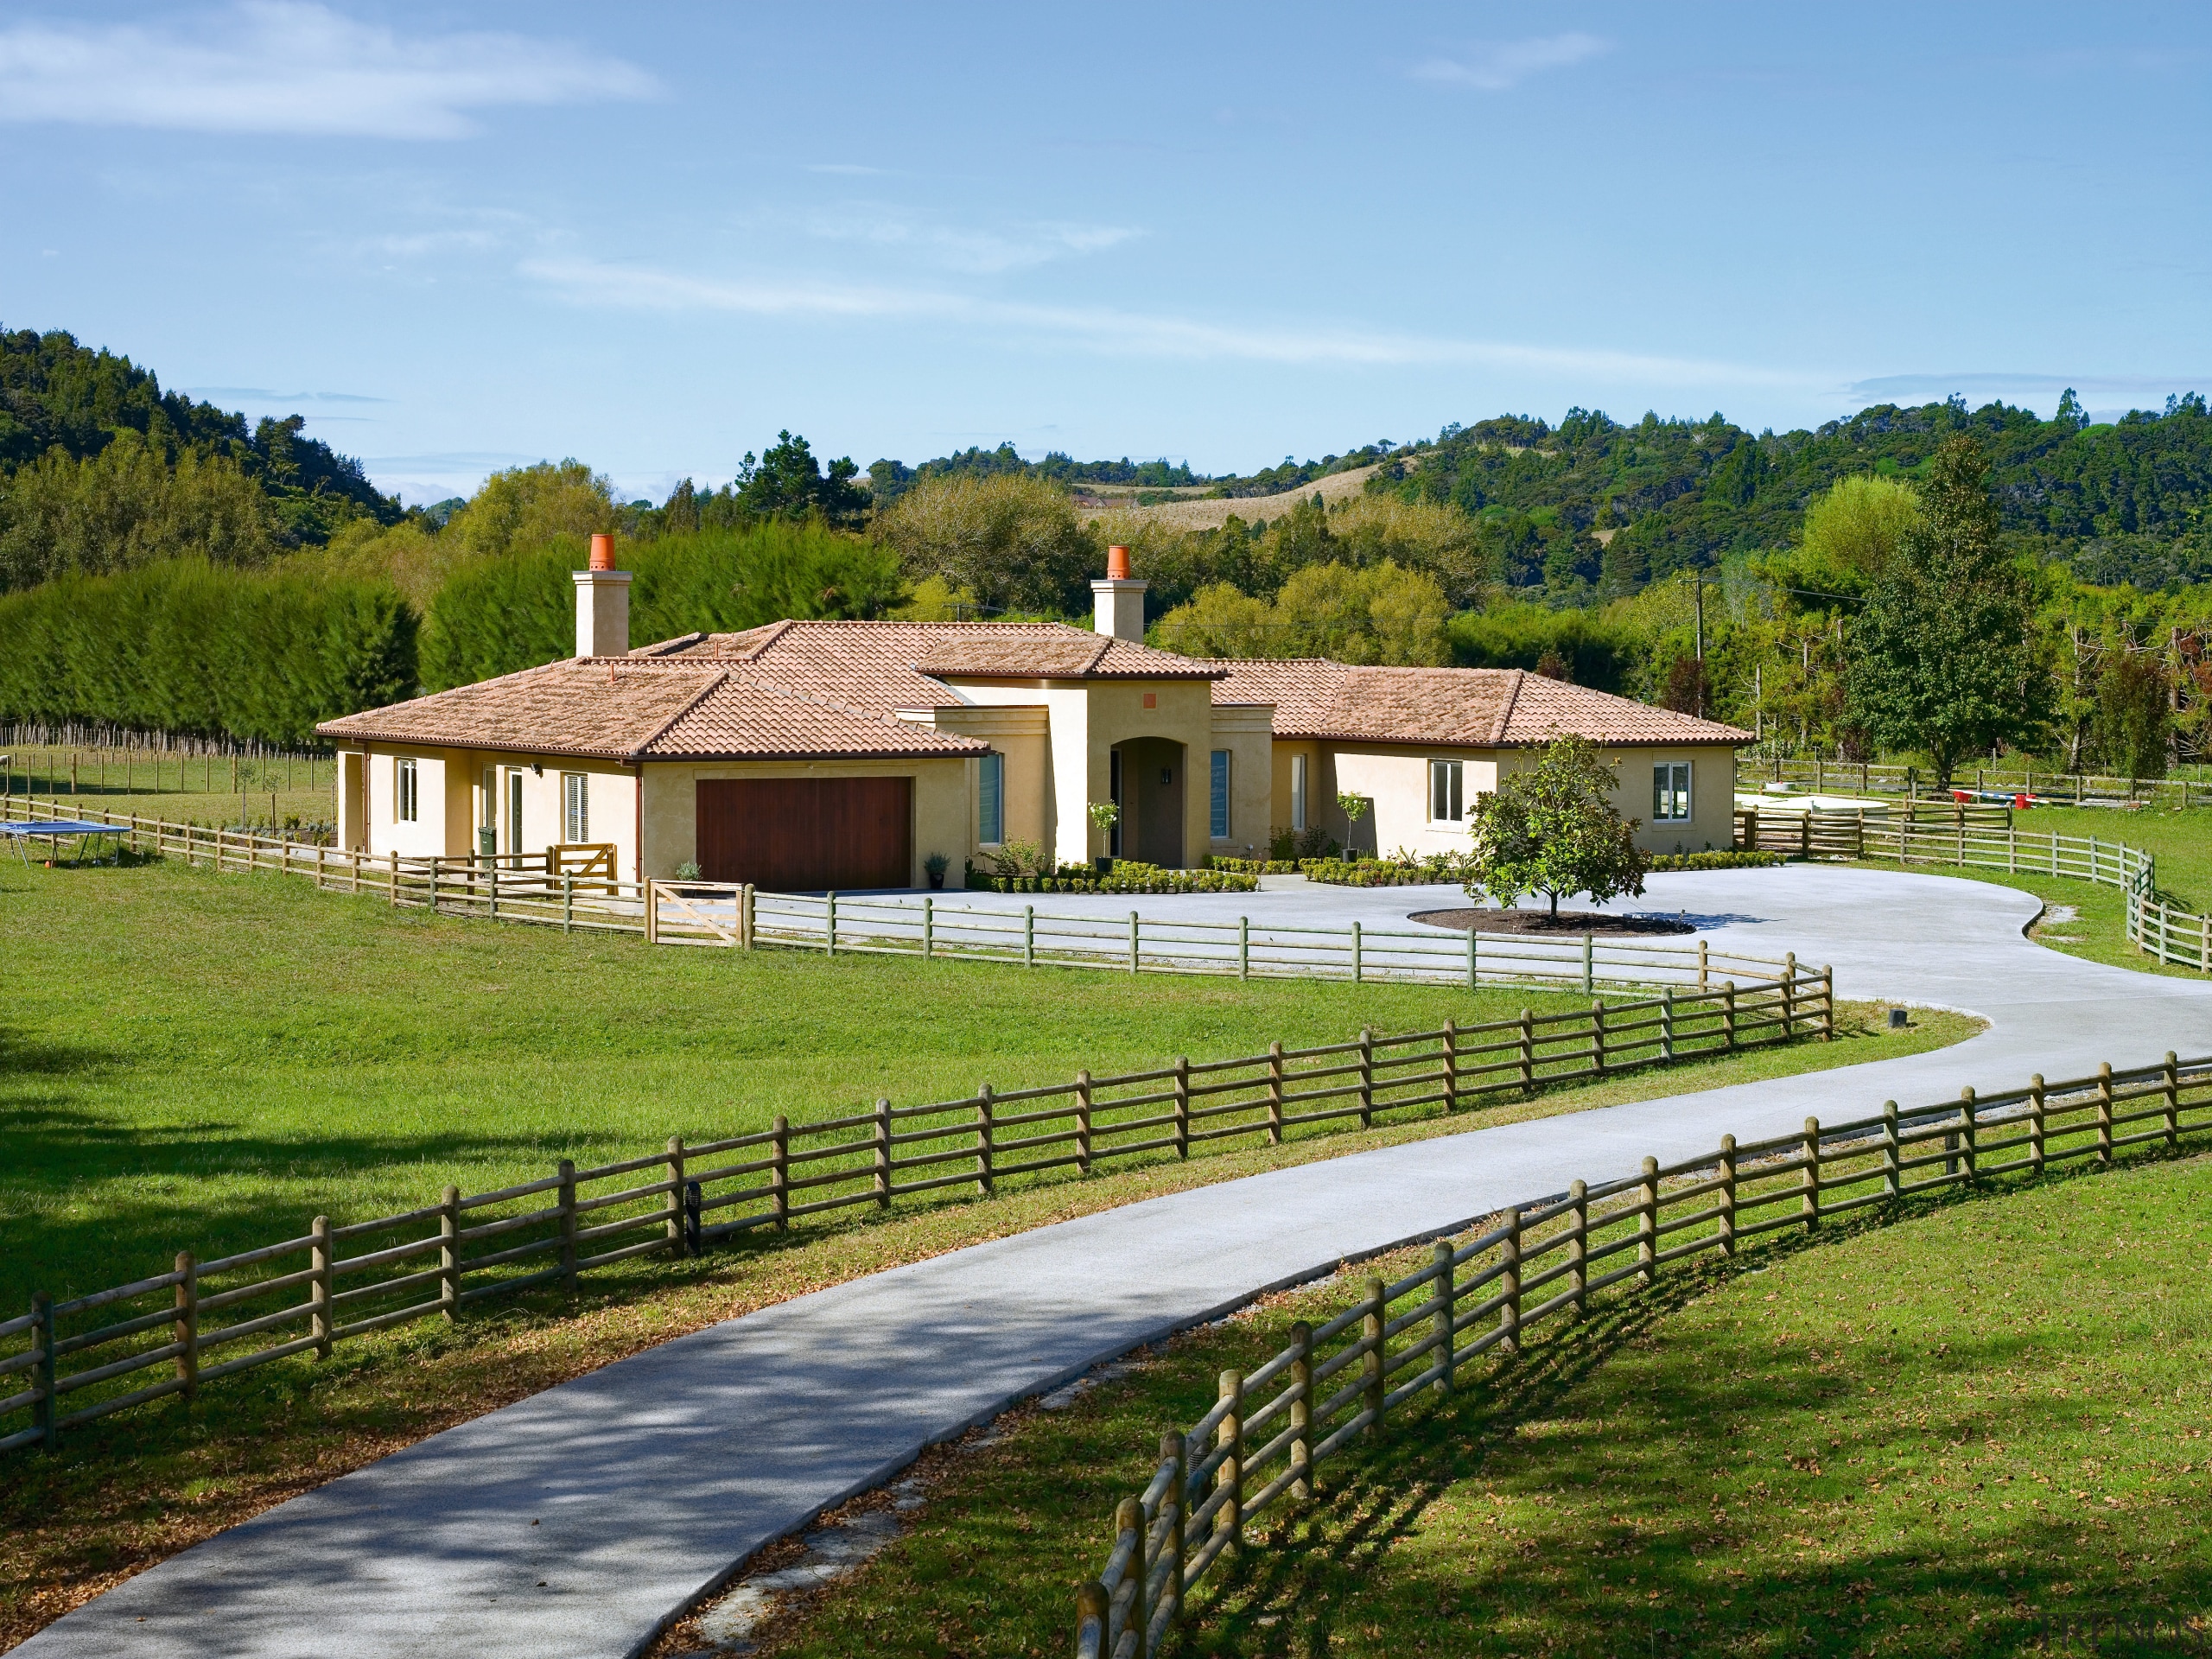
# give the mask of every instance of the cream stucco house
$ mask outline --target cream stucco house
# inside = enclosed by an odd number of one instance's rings
[[[611,542],[594,537],[593,569],[579,573],[576,658],[327,722],[318,731],[339,749],[339,840],[343,848],[403,857],[542,852],[552,844],[611,843],[623,879],[664,878],[696,861],[703,878],[789,889],[915,887],[933,853],[958,870],[1012,840],[1034,842],[1067,864],[1110,855],[1187,868],[1209,855],[1263,857],[1272,830],[1314,827],[1369,851],[1463,847],[1474,800],[1546,741],[1571,731],[1597,741],[1618,764],[1621,810],[1645,822],[1638,839],[1655,850],[1729,845],[1737,729],[1516,671],[1357,667],[1325,661],[1208,661],[1142,645],[1142,591],[1119,548],[1097,594],[1096,631],[1055,624],[786,621],[732,635],[695,634],[629,649],[626,573],[613,570]],[[1101,829],[1090,808],[1117,803],[1120,821]],[[1372,803],[1356,822],[1339,807],[1340,795]]]

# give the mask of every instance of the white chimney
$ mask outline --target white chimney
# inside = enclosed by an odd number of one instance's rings
[[[625,656],[629,652],[629,590],[632,574],[613,569],[613,537],[610,533],[592,536],[588,569],[574,573],[576,594],[576,656],[582,658]]]
[[[1128,548],[1118,544],[1109,548],[1107,577],[1090,583],[1095,595],[1095,631],[1141,645],[1144,636],[1143,596],[1148,587],[1147,581],[1133,578]]]

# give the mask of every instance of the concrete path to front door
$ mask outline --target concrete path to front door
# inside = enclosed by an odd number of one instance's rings
[[[1948,878],[1803,867],[1656,877],[1639,909],[1687,910],[1714,936],[1834,965],[1840,993],[1972,1009],[1991,1022],[1975,1039],[1935,1053],[1441,1136],[1164,1197],[991,1243],[817,1293],[671,1342],[435,1436],[289,1502],[128,1580],[22,1644],[24,1659],[265,1659],[628,1656],[742,1558],[847,1497],[888,1480],[921,1449],[1132,1347],[1390,1244],[1455,1227],[1513,1201],[1712,1148],[1723,1131],[1754,1138],[1875,1110],[1885,1096],[1911,1103],[2094,1069],[2212,1052],[2212,985],[2072,961],[2023,938],[2038,903],[2013,889]],[[1404,889],[1280,896],[1364,918],[1420,909],[1440,895]],[[1230,895],[1225,913],[1265,899]]]

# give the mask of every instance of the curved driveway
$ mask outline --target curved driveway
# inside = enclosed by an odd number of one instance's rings
[[[1934,1053],[1469,1131],[1227,1182],[1040,1229],[819,1292],[669,1343],[428,1440],[282,1505],[137,1576],[30,1639],[24,1656],[628,1656],[648,1643],[664,1621],[760,1545],[887,1479],[921,1449],[1127,1349],[1361,1255],[1465,1223],[1511,1201],[1631,1171],[1646,1153],[1668,1161],[1712,1147],[1724,1131],[1748,1139],[1873,1111],[1887,1096],[1908,1103],[2048,1077],[2212,1051],[2212,984],[2079,963],[2024,940],[2038,902],[2006,887],[1940,877],[1802,867],[1655,877],[1637,909],[1688,912],[1706,931],[1761,952],[1834,963],[1840,994],[1970,1009],[1991,1022],[1976,1039]],[[1380,924],[1456,899],[1455,889],[1337,890],[1154,900],[1158,914],[1262,914],[1291,907]]]

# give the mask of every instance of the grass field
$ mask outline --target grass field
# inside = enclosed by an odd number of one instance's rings
[[[2196,1639],[2212,1641],[2212,1431],[2211,1160],[2198,1155],[1909,1205],[1897,1222],[1794,1239],[1679,1278],[1463,1382],[1448,1404],[1407,1419],[1388,1443],[1348,1459],[1322,1504],[1274,1529],[1214,1593],[1179,1650],[1192,1654],[1384,1656],[2008,1654],[2033,1649],[2044,1624],[2192,1619]],[[1200,1415],[1224,1367],[1249,1368],[1282,1344],[1292,1319],[1334,1313],[1350,1294],[1343,1285],[1287,1298],[1190,1338],[1058,1412],[1029,1408],[992,1445],[929,1460],[930,1499],[912,1531],[855,1578],[771,1629],[762,1650],[780,1656],[1058,1653],[1070,1639],[1074,1585],[1096,1572],[1110,1544],[1112,1504],[1149,1477],[1161,1427]],[[2107,1642],[2097,1652],[2179,1651]]]
[[[327,758],[185,756],[153,751],[7,746],[8,766],[0,771],[0,787],[10,796],[32,796],[72,806],[199,824],[250,825],[325,824],[335,819],[334,760]]]
[[[1384,1031],[1580,1002],[1555,994],[1103,974],[887,958],[691,951],[431,917],[275,875],[226,876],[160,863],[124,868],[0,869],[0,953],[10,975],[0,1042],[0,1306],[20,1306],[34,1285],[60,1297],[164,1267],[181,1246],[207,1255],[286,1235],[315,1212],[342,1219],[412,1206],[450,1179],[476,1190],[542,1173],[559,1156],[596,1160],[760,1124],[775,1112],[817,1116],[886,1093],[902,1102],[1103,1069],[1341,1038],[1368,1022]],[[495,1305],[458,1326],[411,1325],[345,1346],[324,1366],[290,1359],[208,1388],[197,1405],[123,1414],[67,1436],[60,1457],[15,1459],[0,1485],[0,1648],[133,1569],[400,1445],[672,1336],[824,1285],[1010,1232],[1212,1180],[1469,1127],[1923,1051],[1970,1035],[1974,1021],[1936,1013],[1893,1034],[1864,1007],[1843,1007],[1838,1042],[1764,1049],[1442,1117],[1025,1187],[768,1236],[683,1263],[643,1257],[587,1281],[582,1294]]]

